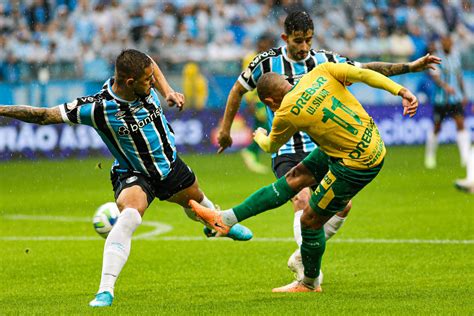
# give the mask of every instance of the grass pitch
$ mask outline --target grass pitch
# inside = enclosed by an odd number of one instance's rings
[[[474,314],[474,230],[474,196],[457,192],[453,186],[454,179],[465,177],[455,146],[442,146],[439,150],[439,167],[433,171],[422,168],[423,149],[419,147],[390,147],[385,165],[378,177],[354,199],[353,209],[342,230],[328,243],[323,262],[324,279],[323,293],[287,294],[271,293],[272,288],[289,283],[293,279],[286,265],[287,258],[296,249],[292,237],[292,210],[289,204],[248,220],[244,223],[254,231],[255,239],[249,242],[235,242],[227,240],[206,241],[201,234],[201,225],[188,220],[178,205],[155,201],[147,212],[144,223],[135,234],[143,237],[157,229],[172,229],[165,233],[133,241],[130,258],[117,283],[114,306],[105,310],[95,310],[86,306],[97,289],[100,278],[103,241],[93,230],[90,218],[97,206],[113,199],[108,176],[109,159],[99,158],[77,161],[25,161],[0,163],[0,314],[155,314],[312,315],[373,314],[430,315],[434,314],[469,315]],[[273,181],[273,175],[255,175],[245,169],[238,155],[186,156],[182,157],[195,171],[207,196],[224,208],[232,207],[261,186]],[[102,162],[104,169],[96,168],[97,162]]]

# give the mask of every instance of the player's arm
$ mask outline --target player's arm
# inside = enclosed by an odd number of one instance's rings
[[[346,64],[328,64],[326,69],[337,79],[345,84],[349,83],[362,82],[372,87],[385,90],[391,93],[402,97],[403,115],[408,115],[411,117],[415,115],[418,107],[418,99],[407,89],[392,80],[381,74],[371,70],[356,67]]]
[[[441,58],[430,54],[426,54],[426,55],[411,62],[405,63],[395,63],[379,62],[375,62],[365,63],[361,64],[362,68],[372,70],[382,74],[386,76],[391,76],[403,74],[411,72],[418,72],[423,71],[429,69],[434,69],[436,64],[441,64]]]
[[[272,124],[272,130],[269,136],[267,130],[263,128],[258,128],[254,133],[254,140],[259,146],[262,150],[268,153],[274,153],[278,151],[280,147],[287,143],[290,138],[297,132],[297,129],[289,122],[282,118],[277,116],[274,120]]]
[[[218,133],[218,140],[219,146],[218,153],[224,152],[223,151],[232,145],[232,139],[230,133],[233,121],[240,107],[243,95],[248,91],[239,81],[236,81],[231,90],[228,97],[226,104],[225,111],[222,123]]]
[[[64,123],[62,118],[59,106],[54,107],[50,108],[34,107],[27,105],[0,105],[0,116],[8,117],[20,120],[25,122],[39,124],[43,125]]]
[[[148,56],[152,62],[153,71],[153,75],[156,81],[155,83],[155,87],[158,91],[165,99],[169,107],[176,105],[180,111],[183,109],[185,98],[183,94],[178,92],[175,92],[169,84],[164,75],[155,61],[149,56]]]
[[[430,71],[430,76],[435,84],[442,89],[448,94],[453,94],[455,93],[455,89],[446,82],[445,82],[442,80],[438,69],[434,69],[433,71]]]

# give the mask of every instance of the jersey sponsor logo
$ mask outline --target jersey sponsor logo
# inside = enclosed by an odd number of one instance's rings
[[[119,120],[123,120],[126,114],[126,112],[124,111],[118,111],[115,115],[115,117]]]
[[[132,132],[136,132],[140,129],[154,121],[155,119],[161,115],[161,108],[156,108],[152,113],[142,120],[141,120],[136,123],[129,124],[128,126],[120,126],[118,130],[118,134],[121,136],[125,136],[130,134]]]
[[[75,101],[78,101],[79,106],[80,105],[88,103],[92,103],[95,102],[100,101],[104,98],[99,94],[98,95],[90,96],[80,97]]]
[[[357,159],[361,157],[361,156],[369,146],[371,142],[373,133],[372,132],[375,126],[375,124],[371,120],[371,124],[365,129],[361,139],[354,150],[349,154],[349,157],[353,159]]]
[[[133,176],[128,178],[124,181],[128,184],[130,184],[136,181],[137,179],[138,181],[138,177],[137,176]]]
[[[134,114],[141,110],[143,107],[144,105],[141,101],[139,104],[131,107],[130,108],[131,113]]]
[[[323,84],[327,82],[327,78],[321,76],[316,79],[313,83],[311,87],[307,88],[303,93],[300,98],[297,99],[296,104],[296,105],[291,108],[290,112],[295,115],[297,116],[310,99],[317,91]],[[327,96],[325,95],[322,97],[324,98]],[[309,113],[311,114],[315,113],[313,112],[314,113]]]
[[[269,57],[276,56],[276,52],[272,49],[269,50],[264,52],[263,52],[257,55],[252,61],[249,65],[249,68],[253,68],[260,62],[264,59],[265,59]]]

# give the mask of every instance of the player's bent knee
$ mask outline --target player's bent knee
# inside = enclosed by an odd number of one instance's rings
[[[311,196],[311,192],[309,188],[305,188],[299,192],[292,200],[293,206],[294,204],[295,211],[301,210],[305,208],[309,203],[310,198]]]
[[[132,208],[125,208],[120,215],[117,224],[121,226],[123,230],[130,234],[133,234],[137,227],[142,223],[142,219],[141,215],[136,209]]]
[[[301,217],[301,226],[306,229],[310,229],[314,230],[322,228],[324,224],[319,218],[319,215],[312,210],[307,208],[306,208],[302,216]]]
[[[291,169],[285,176],[288,184],[292,189],[296,191],[300,191],[306,187],[310,187],[316,183],[316,181],[312,173],[301,163]]]
[[[121,212],[127,208],[132,208],[137,210],[143,216],[145,211],[148,206],[147,196],[140,186],[133,186],[123,190],[117,198],[116,203],[118,207]]]

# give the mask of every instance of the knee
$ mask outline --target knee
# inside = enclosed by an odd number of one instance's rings
[[[316,183],[315,179],[312,173],[301,163],[294,167],[285,175],[288,185],[295,191],[300,191],[304,188],[312,186]]]
[[[127,208],[132,208],[138,210],[138,211],[142,217],[148,206],[147,196],[143,190],[138,186],[128,188],[124,189],[117,198],[116,203],[118,207],[121,212]]]
[[[303,210],[309,203],[310,198],[311,196],[311,192],[309,188],[305,188],[299,192],[292,200],[295,210]]]
[[[312,210],[308,208],[306,208],[301,218],[301,226],[306,229],[310,229],[314,230],[322,228],[324,226],[318,221],[317,216],[317,214]]]
[[[121,226],[131,234],[135,231],[142,222],[142,218],[140,213],[136,209],[132,208],[125,208],[121,213],[118,220],[117,224]]]

